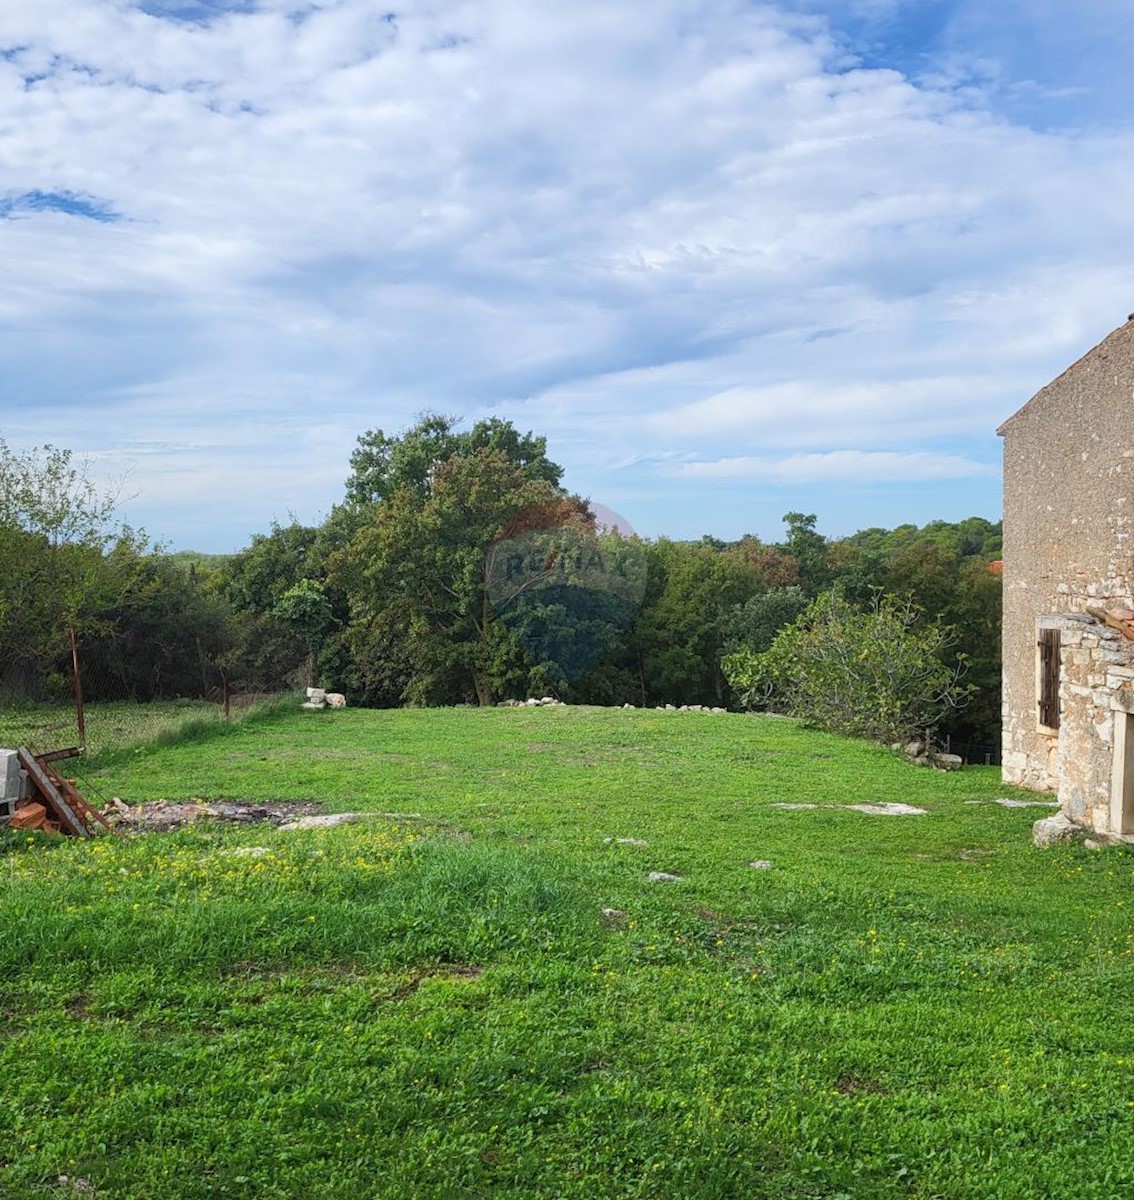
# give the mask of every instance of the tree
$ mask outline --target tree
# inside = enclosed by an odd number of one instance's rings
[[[84,693],[88,700],[131,699],[137,701],[208,694],[222,683],[218,662],[231,650],[234,634],[231,610],[223,597],[210,590],[174,559],[156,552],[135,558],[128,549],[115,548],[107,556],[107,570],[114,583],[105,589],[104,603],[96,612],[97,623],[82,640]],[[117,556],[124,555],[126,559],[114,569]]]
[[[745,559],[701,543],[683,543],[659,539],[650,553],[650,567],[661,585],[651,590],[634,630],[642,654],[643,702],[721,703],[725,698],[726,680],[719,669],[726,614],[758,592],[760,584],[756,571]]]
[[[322,583],[305,577],[284,592],[273,608],[273,615],[304,641],[309,653],[307,674],[309,686],[314,686],[319,655],[336,623],[334,613]]]
[[[568,497],[518,514],[488,551],[486,584],[495,613],[516,636],[534,664],[529,689],[564,692],[571,688],[617,644],[638,610],[646,585],[646,560],[639,540],[596,528],[590,509],[576,498]]]
[[[732,686],[744,692],[751,703],[778,707],[818,728],[887,743],[936,730],[947,713],[965,702],[968,690],[959,683],[960,669],[948,666],[943,658],[950,645],[950,631],[923,622],[915,606],[882,596],[869,610],[858,609],[835,591],[818,597],[796,621],[782,631],[769,650],[759,655],[745,649],[725,659],[724,668]]]
[[[273,521],[269,533],[254,535],[246,548],[231,556],[222,566],[220,572],[220,587],[237,610],[270,613],[288,590],[296,586],[304,579],[320,580],[324,572],[324,566],[317,552],[319,529],[293,521],[285,526]]]
[[[768,591],[796,586],[800,584],[799,564],[793,556],[774,546],[765,544],[752,535],[746,535],[730,549],[730,553],[748,563],[754,571],[762,589]]]
[[[0,687],[39,692],[46,677],[68,649],[71,632],[84,633],[102,630],[104,620],[97,615],[123,581],[119,573],[132,569],[145,549],[145,537],[113,522],[118,489],[93,482],[86,462],[76,461],[71,451],[47,445],[18,453],[0,439]]]
[[[467,454],[454,454],[433,469],[426,492],[407,481],[378,503],[347,547],[332,558],[331,581],[349,597],[351,612],[351,644],[361,668],[368,674],[389,669],[382,658],[393,646],[408,671],[403,697],[417,703],[450,703],[472,696],[485,705],[526,675],[529,664],[516,635],[494,612],[485,583],[489,547],[502,536],[517,513],[564,499],[558,488],[546,479],[534,478],[502,449],[479,448]]]
[[[396,436],[389,436],[380,429],[368,431],[360,436],[350,460],[351,472],[346,485],[347,503],[353,506],[365,506],[389,500],[399,490],[407,489],[422,501],[429,495],[436,470],[443,463],[454,457],[471,457],[482,451],[497,452],[528,479],[544,481],[558,488],[563,469],[546,458],[546,439],[529,433],[521,435],[510,422],[497,418],[484,419],[465,432],[456,432],[459,418],[426,411],[415,425]]]
[[[67,543],[102,547],[115,537],[111,525],[119,494],[118,487],[100,486],[91,479],[87,462],[75,460],[72,451],[47,445],[21,453],[14,451],[0,438],[0,526],[20,529],[56,549]]]
[[[799,617],[808,606],[807,598],[801,587],[793,586],[777,589],[754,596],[726,613],[721,625],[722,639],[722,653],[727,656],[745,649],[757,655],[770,649],[780,631]]]
[[[830,582],[831,574],[828,558],[829,552],[828,541],[816,531],[817,518],[815,514],[805,514],[793,511],[786,514],[783,519],[787,528],[787,537],[779,549],[796,560],[801,584],[808,595],[814,597]]]

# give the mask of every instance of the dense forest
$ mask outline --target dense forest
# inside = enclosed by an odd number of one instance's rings
[[[998,740],[1000,713],[1000,526],[979,518],[824,537],[816,515],[790,511],[780,541],[636,539],[598,524],[587,500],[567,493],[543,438],[490,418],[464,430],[450,417],[428,414],[396,437],[374,430],[359,437],[341,501],[320,525],[275,524],[231,557],[165,552],[115,520],[114,492],[99,488],[69,452],[48,447],[19,454],[0,443],[0,698],[59,699],[68,689],[72,631],[81,650],[89,700],[205,695],[223,679],[235,690],[269,691],[319,682],[347,692],[353,702],[375,706],[481,704],[550,693],[572,703],[791,706],[789,664],[817,645],[839,645],[840,630],[856,630],[855,658],[865,672],[873,653],[892,667],[907,636],[922,671],[930,658],[934,685],[947,699],[925,722],[958,740],[991,746]]]

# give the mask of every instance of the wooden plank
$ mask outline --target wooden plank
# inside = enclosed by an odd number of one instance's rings
[[[52,763],[81,756],[84,753],[80,747],[71,747],[38,754],[35,757],[42,763]]]
[[[1118,616],[1107,610],[1095,607],[1087,607],[1087,613],[1101,621],[1109,627],[1121,633],[1129,639],[1134,640],[1134,620]]]
[[[91,833],[49,774],[49,768],[39,762],[27,749],[21,748],[16,752],[19,762],[51,812],[69,832],[81,838],[91,838]]]
[[[89,804],[86,799],[78,789],[74,781],[56,776],[54,781],[68,800],[76,813],[85,824],[90,832],[94,833],[93,822],[100,823],[108,832],[115,832],[100,812]]]

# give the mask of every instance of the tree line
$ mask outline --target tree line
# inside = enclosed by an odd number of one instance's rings
[[[748,705],[798,712],[838,729],[838,709],[861,714],[863,699],[840,700],[826,717],[819,710],[844,676],[933,694],[931,710],[894,708],[894,696],[879,700],[874,724],[852,731],[882,738],[900,726],[934,726],[961,739],[991,744],[998,739],[1000,715],[1000,526],[982,519],[869,529],[839,540],[822,535],[815,514],[788,512],[780,541],[639,539],[600,524],[586,499],[567,493],[543,438],[492,417],[463,430],[455,418],[429,413],[395,436],[373,429],[357,439],[342,499],[319,525],[275,524],[234,555],[165,554],[142,534],[114,521],[115,495],[92,484],[86,466],[52,446],[17,454],[0,441],[0,697],[57,698],[66,691],[72,630],[81,646],[90,699],[147,699],[206,694],[223,680],[234,690],[271,691],[317,682],[348,692],[356,703],[376,706],[482,704],[551,693],[575,703]]]

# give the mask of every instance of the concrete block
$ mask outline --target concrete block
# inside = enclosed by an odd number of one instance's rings
[[[24,797],[27,791],[26,776],[19,764],[16,750],[0,750],[0,803],[12,803]]]

